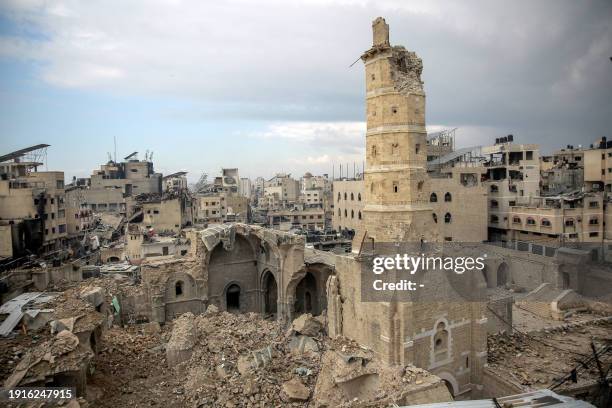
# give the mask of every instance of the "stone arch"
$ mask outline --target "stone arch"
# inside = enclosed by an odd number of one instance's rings
[[[222,310],[227,310],[227,290],[230,284],[236,284],[240,288],[239,301],[239,310],[246,312],[257,312],[261,310],[257,307],[258,271],[258,261],[257,252],[253,242],[241,234],[236,234],[231,247],[227,250],[222,243],[217,244],[210,252],[208,266],[208,298],[210,303],[214,304]],[[266,249],[271,256],[275,255],[273,246],[269,245]],[[264,259],[266,255],[262,254]]]
[[[431,355],[433,363],[446,360],[451,354],[451,336],[449,324],[445,318],[437,320],[433,328],[433,334],[431,338]]]
[[[200,313],[203,307],[203,302],[199,297],[197,284],[195,278],[190,274],[186,272],[174,272],[168,276],[165,285],[164,297],[163,301],[165,305],[165,320],[170,320],[179,315],[187,312]]]
[[[496,277],[496,285],[497,287],[504,286],[509,283],[509,280],[510,276],[508,264],[506,262],[502,262],[498,267]]]
[[[314,315],[320,315],[327,307],[327,280],[333,273],[333,267],[323,263],[315,263],[311,264],[306,264],[300,274],[294,277],[287,287],[288,298],[293,301],[292,311],[295,316],[305,313],[310,313]]]
[[[446,371],[443,371],[441,372],[434,373],[443,380],[447,386],[449,390],[449,391],[453,397],[457,396],[459,393],[459,386],[457,381],[455,377],[450,373]]]
[[[230,282],[226,287],[224,291],[225,305],[224,309],[230,312],[238,312],[242,310],[241,294],[242,290],[240,286],[237,282]]]
[[[107,258],[107,262],[111,263],[120,262],[120,258],[117,256],[111,256]]]
[[[276,314],[278,307],[278,285],[276,279],[271,271],[266,269],[262,275],[261,285],[263,296],[263,312],[266,314]]]
[[[434,192],[433,191],[430,195],[430,202],[437,202],[437,194]]]

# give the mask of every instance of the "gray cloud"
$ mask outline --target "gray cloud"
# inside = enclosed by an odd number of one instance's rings
[[[198,119],[259,119],[276,122],[359,122],[364,118],[363,68],[360,62],[348,68],[371,43],[370,22],[380,14],[391,24],[391,41],[416,51],[423,58],[429,124],[445,124],[463,129],[461,144],[482,143],[482,132],[469,129],[489,129],[491,138],[513,132],[521,141],[538,142],[548,149],[570,143],[587,144],[612,129],[612,61],[612,7],[608,1],[418,2],[392,1],[245,1],[214,2],[159,0],[87,2],[4,1],[1,12],[35,35],[0,37],[0,54],[41,63],[40,77],[54,86],[95,90],[109,93],[178,98],[189,103],[188,112],[168,112]]]

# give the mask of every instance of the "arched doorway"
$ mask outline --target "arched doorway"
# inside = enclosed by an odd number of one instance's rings
[[[263,281],[264,299],[264,313],[269,314],[277,314],[278,290],[276,280],[271,272],[267,271],[264,275]]]
[[[454,392],[452,384],[447,380],[442,380],[446,386],[451,396],[454,397]]]
[[[226,310],[229,312],[236,312],[240,310],[240,296],[241,288],[236,284],[232,284],[227,288],[226,293]]]
[[[310,313],[314,315],[320,314],[317,292],[317,283],[313,273],[307,272],[303,279],[298,284],[296,288],[296,294],[295,311],[297,314],[304,313]]]
[[[504,262],[498,267],[497,274],[497,285],[498,287],[505,286],[508,282],[509,273],[508,268],[509,270],[508,265]]]

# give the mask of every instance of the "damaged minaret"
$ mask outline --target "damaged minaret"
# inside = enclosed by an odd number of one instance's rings
[[[389,40],[389,25],[380,17],[373,21],[373,46],[360,57],[365,62],[367,114],[364,230],[368,237],[378,242],[413,242],[437,240],[429,200],[429,189],[427,181],[426,163],[427,159],[425,117],[425,95],[421,79],[422,61],[417,55],[401,46],[391,46]]]

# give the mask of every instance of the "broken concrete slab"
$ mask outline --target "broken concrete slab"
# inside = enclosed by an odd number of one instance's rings
[[[166,356],[169,367],[173,367],[180,363],[190,359],[196,342],[195,316],[191,313],[185,313],[175,320],[171,337],[166,347]]]
[[[324,328],[321,322],[312,316],[312,314],[303,314],[294,320],[292,324],[292,330],[297,333],[311,337],[316,337],[319,332]]]
[[[288,346],[292,354],[298,356],[304,354],[314,354],[319,352],[319,348],[317,342],[308,336],[301,335],[297,335],[290,340]]]
[[[288,402],[292,402],[307,401],[310,396],[310,391],[298,378],[294,378],[290,380],[285,382],[284,382],[282,386],[281,397],[284,401]]]

